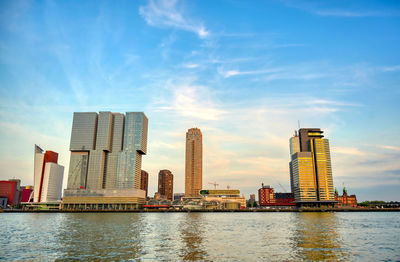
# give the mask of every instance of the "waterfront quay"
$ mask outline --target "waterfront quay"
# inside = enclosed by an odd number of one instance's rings
[[[204,213],[230,213],[235,212],[235,213],[270,212],[400,212],[400,208],[309,208],[287,209],[227,209],[223,210],[193,209],[194,210],[186,209],[142,209],[120,210],[90,210],[79,209],[57,210],[31,210],[13,209],[3,210],[3,212],[8,213],[187,213],[191,212]]]

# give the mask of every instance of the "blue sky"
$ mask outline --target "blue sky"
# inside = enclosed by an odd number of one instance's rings
[[[156,191],[158,170],[169,169],[174,173],[174,192],[184,192],[184,163],[185,133],[188,128],[197,127],[203,131],[204,155],[204,187],[213,187],[207,183],[216,181],[222,187],[240,188],[244,194],[256,193],[261,183],[270,184],[281,192],[280,183],[289,190],[289,139],[300,122],[301,127],[320,127],[330,141],[334,184],[341,190],[343,184],[361,200],[400,200],[400,50],[400,1],[244,1],[0,1],[0,179],[21,178],[23,184],[33,184],[33,144],[61,153],[59,163],[66,167],[64,186],[67,180],[69,161],[69,144],[73,111],[144,111],[149,119],[149,134],[148,155],[143,158],[143,168],[150,173],[149,194]]]

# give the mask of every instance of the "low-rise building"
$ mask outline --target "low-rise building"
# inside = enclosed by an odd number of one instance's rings
[[[216,189],[214,190],[200,190],[200,195],[203,196],[203,206],[205,205],[212,206],[214,202],[218,203],[216,209],[244,209],[246,206],[246,199],[244,195],[240,196],[240,190],[234,189]],[[208,205],[207,202],[211,202]]]
[[[335,191],[335,201],[338,201],[337,206],[340,207],[346,207],[344,206],[351,207],[357,207],[357,200],[356,195],[348,195],[347,190],[344,186],[343,191],[343,195],[341,196],[338,195],[338,192],[336,188]]]
[[[7,205],[15,207],[19,205],[19,195],[18,181],[6,181],[2,180],[4,181],[0,181],[0,197],[7,198]]]
[[[293,202],[295,201],[293,193],[274,193],[274,189],[271,187],[267,185],[262,184],[262,188],[258,189],[259,195],[259,203],[261,207],[273,206],[278,207],[282,207],[293,206],[297,205]]]

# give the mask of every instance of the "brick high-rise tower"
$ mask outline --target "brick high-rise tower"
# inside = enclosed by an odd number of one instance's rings
[[[159,171],[158,186],[158,193],[163,196],[164,196],[169,200],[173,200],[173,175],[170,170],[161,170]]]
[[[186,153],[185,176],[185,196],[190,197],[199,196],[199,192],[202,188],[202,134],[199,128],[190,128],[186,134]]]

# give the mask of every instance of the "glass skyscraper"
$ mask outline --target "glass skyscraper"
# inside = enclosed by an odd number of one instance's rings
[[[115,194],[115,189],[124,190],[129,195],[129,190],[133,189],[140,190],[141,176],[141,165],[142,155],[146,154],[147,150],[147,140],[148,120],[144,113],[140,112],[127,112],[126,115],[120,113],[102,112],[98,113],[92,112],[75,112],[73,120],[70,147],[71,154],[67,190],[64,192],[71,197],[75,195],[89,194],[106,196],[112,189]]]
[[[290,165],[290,174],[292,191],[295,197],[295,202],[299,205],[315,205],[334,204],[334,195],[331,162],[329,144],[328,139],[323,138],[323,132],[319,129],[314,128],[312,129],[299,129],[299,136],[296,135],[290,139],[291,158]]]

